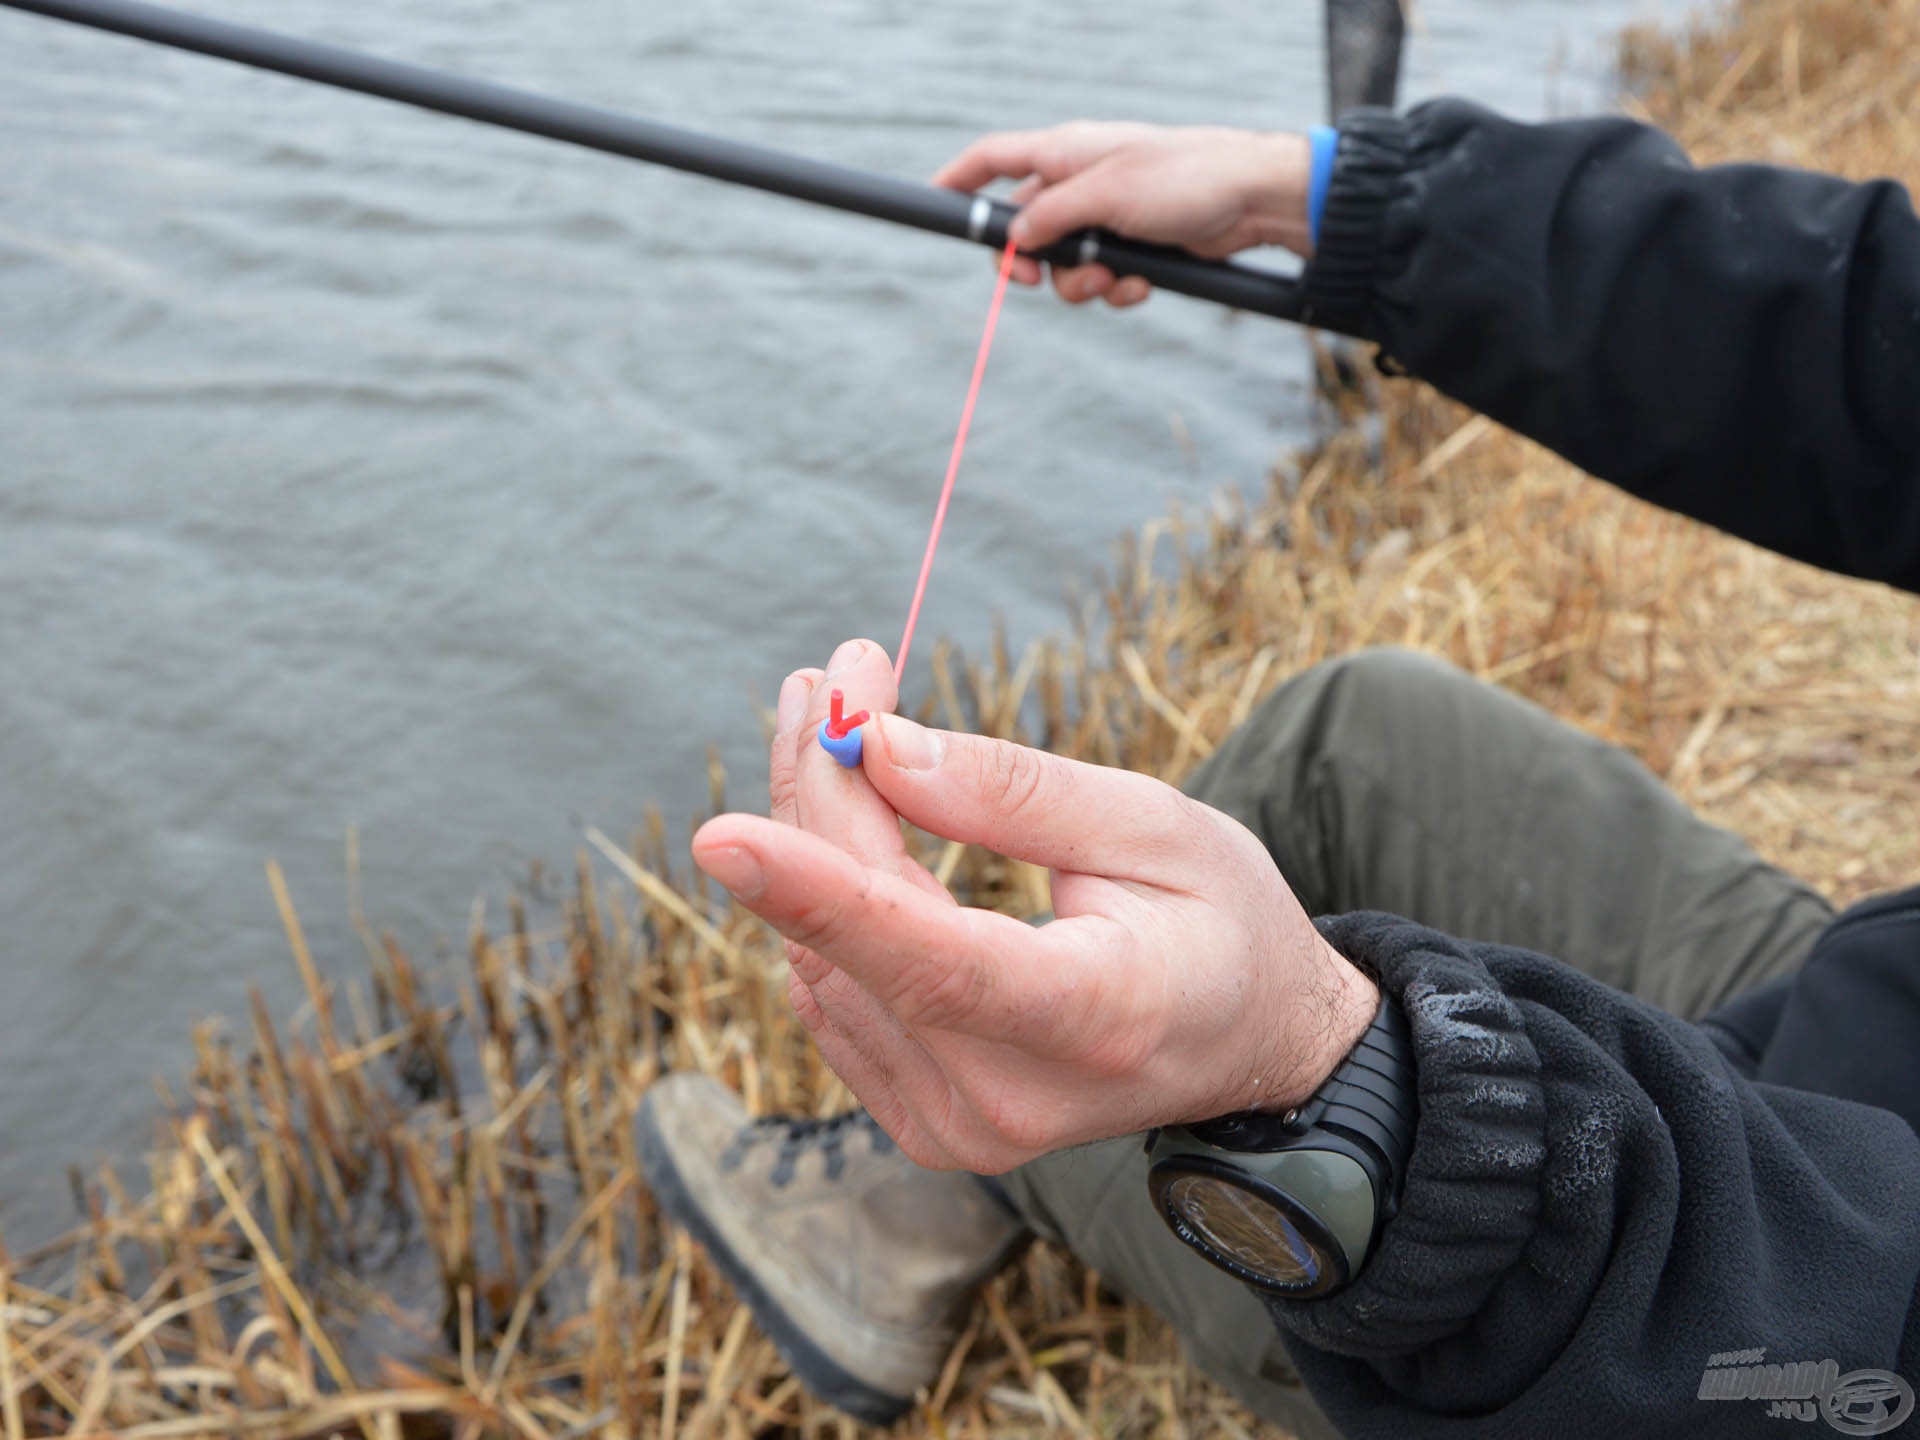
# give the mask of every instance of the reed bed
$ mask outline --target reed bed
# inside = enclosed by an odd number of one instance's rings
[[[166,1096],[144,1166],[74,1177],[79,1224],[56,1245],[0,1258],[0,1440],[43,1435],[694,1437],[851,1434],[855,1426],[806,1397],[698,1250],[660,1222],[636,1164],[629,1123],[640,1094],[665,1069],[698,1066],[741,1090],[753,1110],[833,1111],[848,1102],[785,1007],[784,959],[757,922],[705,887],[657,814],[625,845],[593,832],[572,876],[474,915],[460,960],[431,975],[356,913],[366,963],[356,979],[323,980],[279,870],[268,872],[308,1003],[284,1020],[257,1000],[244,1020],[201,1029],[184,1090]],[[1280,466],[1267,499],[1155,522],[1127,541],[1062,638],[969,659],[940,648],[925,709],[936,719],[1177,780],[1286,676],[1331,655],[1386,642],[1432,650],[1634,751],[1695,805],[1844,901],[1920,874],[1920,603],[1770,557],[1587,481],[1550,455],[1414,386],[1383,383],[1377,423],[1342,425],[1325,444]],[[1920,0],[1753,0],[1685,35],[1636,30],[1623,43],[1635,109],[1676,131],[1700,159],[1750,157],[1914,180],[1920,168]],[[905,1434],[1248,1435],[1263,1428],[1185,1366],[1167,1330],[1061,1254],[1040,1248],[992,1285]],[[941,875],[968,899],[1022,913],[1044,905],[1043,875],[949,846],[929,852]]]

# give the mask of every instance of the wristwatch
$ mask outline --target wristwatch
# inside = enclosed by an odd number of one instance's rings
[[[1416,1120],[1415,1074],[1409,1028],[1400,1004],[1384,993],[1376,1017],[1355,1047],[1309,1101],[1284,1113],[1244,1112],[1197,1124],[1161,1128],[1149,1137],[1149,1185],[1154,1205],[1176,1235],[1221,1269],[1269,1293],[1297,1299],[1323,1295],[1342,1287],[1359,1273],[1383,1224],[1397,1211]]]

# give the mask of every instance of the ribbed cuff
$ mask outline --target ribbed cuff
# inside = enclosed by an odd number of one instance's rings
[[[1382,248],[1385,214],[1405,171],[1408,142],[1406,121],[1387,110],[1360,108],[1341,118],[1336,151],[1314,235],[1315,252],[1303,275],[1306,322],[1358,336],[1372,337],[1371,302]]]
[[[1384,991],[1400,999],[1410,1026],[1417,1073],[1418,1116],[1400,1210],[1382,1230],[1375,1250],[1352,1285],[1320,1300],[1270,1302],[1279,1323],[1317,1348],[1345,1355],[1375,1357],[1417,1351],[1467,1327],[1520,1259],[1539,1222],[1546,1158],[1546,1107],[1540,1061],[1518,1010],[1483,964],[1450,937],[1397,917],[1361,912],[1320,921],[1321,931],[1336,949],[1377,978]]]

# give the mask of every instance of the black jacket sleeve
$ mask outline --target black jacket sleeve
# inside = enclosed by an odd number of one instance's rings
[[[1920,1384],[1920,1137],[1891,1111],[1747,1081],[1700,1029],[1543,957],[1502,946],[1462,942],[1393,916],[1357,914],[1320,922],[1329,939],[1405,1005],[1416,1054],[1419,1118],[1402,1206],[1354,1284],[1323,1300],[1270,1303],[1302,1378],[1345,1433],[1359,1440],[1477,1440],[1543,1436],[1705,1440],[1771,1434],[1770,1400],[1699,1398],[1713,1357],[1762,1350],[1759,1363],[1884,1370]]]
[[[1920,225],[1902,188],[1749,164],[1697,170],[1661,132],[1618,119],[1521,125],[1461,101],[1435,101],[1403,117],[1363,110],[1346,117],[1306,289],[1311,319],[1380,342],[1384,358],[1632,493],[1804,561],[1920,591]]]

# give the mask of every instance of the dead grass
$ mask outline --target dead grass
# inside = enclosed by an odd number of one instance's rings
[[[78,1186],[86,1219],[69,1238],[34,1255],[0,1256],[0,1440],[51,1434],[311,1436],[321,1434],[724,1437],[853,1431],[802,1393],[696,1250],[661,1226],[636,1169],[628,1121],[639,1095],[662,1069],[697,1065],[742,1090],[753,1109],[833,1110],[846,1101],[784,1006],[784,963],[761,929],[689,876],[657,817],[625,848],[595,835],[564,900],[474,917],[465,963],[431,980],[357,916],[368,980],[335,988],[320,981],[278,871],[270,872],[310,1004],[282,1026],[257,1003],[247,1023],[201,1033],[186,1094],[168,1097],[143,1176],[105,1172]],[[1780,561],[1619,496],[1530,445],[1411,386],[1394,385],[1375,442],[1353,428],[1281,471],[1265,505],[1154,523],[1127,544],[1079,637],[969,664],[941,651],[929,706],[941,719],[1177,779],[1273,686],[1314,661],[1372,643],[1431,649],[1633,750],[1704,812],[1845,901],[1920,873],[1920,602]],[[1699,158],[1752,157],[1911,180],[1920,174],[1920,0],[1754,0],[1685,39],[1637,31],[1625,43],[1639,109],[1680,134]],[[996,1283],[907,1433],[1241,1434],[1261,1427],[1186,1368],[1161,1324],[1108,1295],[1068,1258],[1041,1249]],[[994,858],[953,849],[936,860],[967,896],[1020,911],[1039,903],[1042,880]]]

